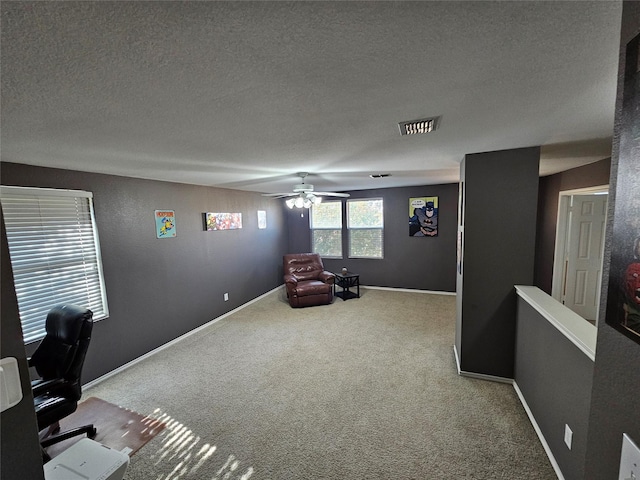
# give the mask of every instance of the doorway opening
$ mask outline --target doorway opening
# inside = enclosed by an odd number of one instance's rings
[[[551,296],[593,324],[597,323],[599,306],[608,198],[608,185],[580,189],[563,191],[559,195],[552,289]]]

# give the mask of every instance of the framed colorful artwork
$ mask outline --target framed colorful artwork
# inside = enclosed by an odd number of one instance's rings
[[[242,213],[203,213],[204,230],[209,231],[241,229],[242,227]]]
[[[155,220],[156,232],[157,238],[171,238],[176,237],[176,229],[175,212],[172,210],[155,210]]]
[[[433,197],[414,197],[409,199],[409,235],[413,237],[434,237],[438,235],[438,196]]]

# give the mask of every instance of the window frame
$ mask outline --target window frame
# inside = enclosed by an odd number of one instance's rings
[[[369,198],[347,199],[346,204],[346,218],[348,258],[359,259],[367,259],[380,260],[384,259],[384,197],[371,197]],[[368,202],[371,201],[381,201],[381,221],[382,223],[380,227],[355,227],[351,226],[350,209],[350,204],[358,202]],[[380,230],[380,245],[381,251],[380,256],[375,256],[353,255],[352,252],[352,230]]]
[[[68,303],[77,303],[92,310],[94,322],[108,317],[109,313],[99,239],[94,209],[92,192],[77,190],[10,186],[0,185],[0,196],[19,312],[25,346],[44,338],[46,317],[52,307],[65,302],[59,293],[60,284],[70,280],[70,290]],[[64,255],[66,261],[58,257],[54,263],[51,259],[59,255]],[[40,271],[41,275],[33,275],[35,268]]]
[[[324,201],[318,205],[312,205],[309,211],[309,224],[311,236],[311,251],[315,253],[319,253],[322,258],[333,259],[344,259],[344,254],[343,237],[344,221],[343,217],[344,213],[344,202],[341,200],[332,200],[328,201]],[[340,243],[340,256],[326,255],[316,251],[315,236],[315,230],[333,230],[339,233]],[[329,204],[340,204],[340,213],[339,217],[340,223],[340,227],[318,227],[314,228],[313,221],[314,209]]]

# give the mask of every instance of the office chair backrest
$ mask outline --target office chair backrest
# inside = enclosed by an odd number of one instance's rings
[[[79,306],[67,304],[56,306],[48,313],[45,326],[46,334],[31,358],[30,364],[35,367],[38,374],[43,380],[62,379],[66,381],[69,386],[69,394],[79,400],[81,393],[81,384],[80,380],[82,368],[90,340],[93,323],[91,310]]]

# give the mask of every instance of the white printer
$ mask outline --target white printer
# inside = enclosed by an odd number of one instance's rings
[[[129,457],[126,452],[118,451],[87,438],[83,438],[59,455],[55,457],[44,465],[44,472],[45,480],[122,480],[129,462]]]

